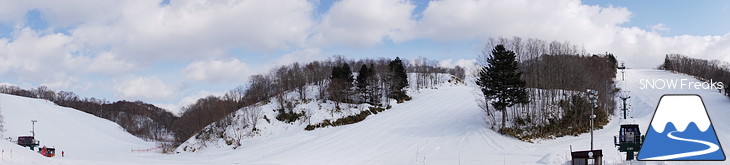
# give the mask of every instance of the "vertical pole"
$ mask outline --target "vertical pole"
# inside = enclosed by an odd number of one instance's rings
[[[634,154],[634,152],[632,151],[627,151],[627,155],[626,160],[633,160]]]
[[[627,99],[631,98],[628,93],[630,92],[628,91],[621,91],[620,99],[622,99],[623,105],[622,103],[623,118],[626,119],[627,119],[627,110],[628,112],[627,105]]]
[[[627,112],[626,105],[626,99],[628,98],[623,98],[620,100],[623,100],[624,104],[624,109],[623,107],[624,113],[624,119],[626,119],[626,110]]]
[[[625,81],[625,77],[624,79],[625,75],[624,77],[625,71],[625,66],[623,62],[621,64],[620,70],[621,68],[622,77],[622,81]]]
[[[588,89],[587,91],[589,94],[589,98],[591,101],[592,105],[591,109],[590,124],[591,143],[591,152],[593,149],[594,140],[593,137],[593,128],[595,115],[594,114],[594,109],[598,108],[597,95],[598,94],[596,90],[592,90]]]
[[[32,131],[31,132],[33,137],[35,138],[34,124],[38,121],[36,120],[31,120],[32,124]]]

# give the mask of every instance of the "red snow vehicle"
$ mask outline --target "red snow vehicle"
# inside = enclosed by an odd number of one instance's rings
[[[48,157],[54,157],[55,155],[55,148],[49,148],[44,146],[44,147],[38,149],[41,151],[39,151],[41,155]]]

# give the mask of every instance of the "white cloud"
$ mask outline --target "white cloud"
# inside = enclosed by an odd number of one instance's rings
[[[123,73],[130,70],[137,66],[135,64],[117,59],[117,55],[109,52],[102,52],[89,62],[88,71],[93,73],[116,74]]]
[[[55,90],[86,90],[92,85],[82,78],[88,73],[97,74],[112,75],[122,73],[131,70],[135,65],[125,61],[118,60],[114,54],[108,53],[102,53],[96,56],[90,55],[89,56],[79,53],[82,49],[74,42],[72,37],[61,33],[49,33],[41,32],[28,28],[15,30],[13,40],[4,39],[0,39],[0,75],[14,78],[20,83],[31,83],[31,87],[40,85],[44,85]]]
[[[476,64],[476,59],[459,59],[455,61],[452,59],[446,59],[438,62],[438,66],[442,67],[451,68],[456,67],[454,66],[459,66],[463,68],[464,68],[467,73],[471,73],[471,71],[475,68]]]
[[[248,65],[242,62],[237,59],[231,59],[229,60],[215,60],[197,61],[190,64],[183,70],[186,78],[198,81],[211,82],[244,82],[250,75],[255,73],[248,66]]]
[[[627,9],[610,7],[606,8],[583,5],[577,0],[539,1],[517,0],[505,1],[445,0],[443,1],[431,1],[423,12],[423,16],[418,25],[417,33],[424,37],[446,41],[450,40],[481,39],[494,36],[528,36],[539,38],[563,40],[570,39],[583,39],[580,41],[589,41],[593,38],[603,37],[595,31],[611,30],[618,24],[628,21],[630,14]]]
[[[692,36],[688,35],[672,37],[661,36],[656,30],[670,30],[665,26],[657,25],[650,31],[634,27],[624,27],[620,25],[630,20],[632,13],[625,8],[612,6],[604,7],[585,5],[578,0],[536,1],[518,0],[502,1],[452,0],[430,1],[416,27],[407,33],[415,38],[424,38],[441,41],[449,41],[480,40],[490,37],[505,37],[518,36],[526,38],[536,38],[549,41],[555,40],[566,41],[585,47],[591,53],[611,52],[631,67],[638,68],[653,68],[662,62],[665,53],[679,53],[699,58],[714,59],[730,59],[722,53],[730,44],[726,42],[730,37],[726,36]]]
[[[14,83],[4,82],[0,82],[0,86],[17,86],[13,84]]]
[[[658,32],[663,32],[668,31],[671,29],[669,28],[664,24],[660,23],[660,24],[653,25],[650,27],[651,31]]]
[[[65,67],[70,66],[68,57],[72,56],[69,52],[75,51],[74,47],[70,45],[71,41],[71,37],[61,34],[51,34],[45,35],[39,34],[35,31],[28,28],[16,32],[14,40],[10,41],[6,39],[0,39],[0,73],[10,73],[18,75],[24,75],[33,79],[42,79],[44,75],[58,71]]]
[[[343,0],[333,4],[326,15],[324,15],[317,29],[318,31],[312,39],[313,41],[322,45],[337,45],[337,44],[355,47],[368,48],[380,43],[387,38],[393,39],[396,41],[402,41],[401,36],[402,31],[413,26],[412,13],[415,6],[408,1],[398,0]]]
[[[182,108],[189,105],[196,103],[199,99],[204,98],[211,95],[215,96],[219,96],[223,95],[223,93],[217,92],[212,92],[204,90],[201,90],[196,93],[192,95],[184,97],[176,104],[154,104],[157,106],[165,109],[173,113],[174,114],[178,115],[182,112]]]
[[[20,22],[22,21],[25,14],[27,10],[31,9],[31,3],[27,1],[23,0],[5,0],[7,1],[3,1],[3,5],[0,5],[0,23],[3,22],[7,23]]]
[[[147,77],[142,77],[132,76],[117,82],[114,87],[117,97],[120,97],[124,99],[135,100],[160,100],[169,99],[175,95],[175,89],[169,86],[155,76]]]
[[[303,49],[294,51],[283,55],[277,59],[277,63],[276,61],[277,66],[286,65],[291,64],[295,62],[299,62],[301,64],[324,59],[321,55],[323,50],[315,48],[311,48],[309,49]]]
[[[91,87],[91,83],[81,81],[80,79],[74,76],[70,76],[64,72],[58,72],[56,73],[51,73],[47,74],[52,77],[45,79],[41,85],[48,87],[49,89],[56,90],[60,90],[71,89],[75,91],[81,91],[86,90]]]
[[[230,49],[241,47],[253,50],[267,51],[272,50],[286,49],[297,46],[304,42],[313,23],[311,16],[314,7],[306,1],[286,0],[246,1],[213,1],[193,0],[191,1],[172,1],[168,6],[160,6],[158,1],[127,1],[119,6],[121,10],[115,18],[103,21],[85,23],[72,31],[73,36],[80,42],[86,44],[93,50],[103,50],[109,48],[125,60],[145,61],[166,60],[195,60],[201,57],[222,56]]]
[[[592,53],[612,52],[630,67],[649,68],[658,65],[666,53],[680,53],[699,58],[730,60],[730,33],[717,36],[699,36],[685,35],[666,37],[660,33],[670,29],[661,23],[651,27],[623,27],[633,14],[626,8],[609,6],[605,7],[585,5],[579,0],[533,1],[527,0],[448,0],[430,1],[422,13],[413,13],[416,7],[409,0],[344,0],[336,2],[320,16],[313,5],[317,1],[285,0],[243,0],[213,1],[203,0],[171,1],[169,5],[160,5],[158,1],[132,1],[100,0],[91,2],[76,0],[47,2],[39,0],[6,0],[0,6],[0,23],[15,28],[9,38],[0,38],[0,76],[18,78],[16,84],[47,85],[56,88],[73,89],[100,88],[104,85],[89,84],[90,74],[117,76],[155,67],[148,67],[169,61],[186,64],[181,75],[164,80],[174,83],[187,79],[204,82],[244,82],[249,75],[264,71],[272,66],[323,59],[321,55],[339,47],[371,48],[389,40],[395,43],[410,41],[478,42],[488,37],[513,36],[546,40],[569,41],[585,48]],[[148,77],[129,77],[118,79],[113,89],[117,96],[128,99],[157,99],[178,97],[180,93],[153,75],[171,74],[156,70],[147,72]],[[38,10],[50,26],[50,30],[26,28],[25,16],[29,10]],[[225,59],[234,56],[247,56],[253,54],[276,54],[276,56],[250,59],[266,59],[266,64],[256,64],[255,68],[237,59]],[[473,60],[465,59],[441,61],[443,66],[473,66]],[[60,29],[69,33],[54,33]]]
[[[24,28],[15,31],[13,40],[4,39],[0,39],[0,75],[14,78],[19,84],[26,84],[31,83],[30,87],[34,87],[40,85],[44,85],[54,90],[84,90],[89,88],[91,84],[83,82],[80,78],[82,73],[86,73],[78,68],[88,65],[82,58],[71,53],[79,49],[74,45],[70,36],[58,33],[47,34],[38,32],[29,28]]]
[[[96,0],[92,1],[84,0],[45,1],[45,0],[4,0],[0,6],[0,22],[24,24],[24,18],[28,10],[37,10],[42,13],[42,18],[49,22],[49,25],[56,27],[65,27],[89,21],[99,21],[109,19],[113,16],[114,13],[119,13],[119,5],[123,1],[111,0]]]

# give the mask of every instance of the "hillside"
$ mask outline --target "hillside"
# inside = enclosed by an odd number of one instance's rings
[[[235,149],[242,145],[248,145],[247,140],[252,138],[271,137],[298,132],[304,130],[317,130],[335,126],[341,124],[345,125],[359,122],[367,118],[379,115],[384,111],[390,111],[397,101],[391,98],[383,103],[390,105],[377,106],[367,103],[336,103],[330,100],[323,100],[315,99],[320,89],[317,85],[306,85],[304,96],[311,99],[299,99],[299,92],[288,92],[279,98],[273,97],[261,102],[240,109],[225,117],[221,120],[210,124],[178,147],[176,152],[195,152],[209,148],[226,148]],[[415,88],[420,85],[415,81],[411,81],[409,95],[421,93],[423,89],[437,89],[446,86],[466,85],[455,81],[450,74],[438,74],[432,84],[439,84],[425,86],[421,84],[421,88]],[[280,119],[282,112],[280,103],[287,103],[292,114],[302,116],[286,119]],[[255,131],[251,118],[255,118],[256,122]],[[411,72],[410,77],[415,77],[420,75]],[[252,117],[251,114],[257,114],[256,117]],[[282,98],[286,101],[278,101]]]
[[[419,92],[409,92],[413,99],[402,104],[393,104],[392,108],[354,124],[336,127],[319,128],[312,131],[302,130],[307,123],[279,124],[260,124],[261,134],[242,141],[242,146],[235,149],[227,146],[206,148],[199,151],[168,155],[155,153],[132,153],[131,149],[154,148],[154,143],[144,141],[125,132],[117,124],[74,110],[56,106],[44,100],[30,99],[0,94],[0,107],[6,119],[6,136],[26,135],[30,128],[30,119],[40,120],[36,126],[37,135],[43,144],[47,144],[66,151],[66,158],[44,158],[29,152],[14,152],[17,156],[10,160],[0,160],[2,164],[191,164],[402,164],[495,164],[562,164],[568,160],[571,146],[575,150],[588,150],[590,142],[589,133],[548,140],[539,140],[534,143],[525,142],[499,134],[487,128],[480,110],[475,101],[479,94],[474,86],[460,86],[444,84],[437,89],[424,89]],[[617,134],[620,123],[627,122],[640,123],[643,134],[647,129],[656,104],[661,95],[671,93],[695,93],[702,96],[721,143],[727,143],[730,138],[730,121],[721,120],[730,116],[724,112],[730,101],[716,90],[677,89],[673,90],[657,90],[641,89],[640,79],[684,79],[696,81],[693,77],[659,70],[641,70],[629,69],[626,73],[626,81],[618,81],[620,88],[631,91],[632,119],[623,122],[616,114],[603,129],[595,131],[595,148],[603,149],[605,161],[610,164],[622,162],[624,155],[619,153],[613,145],[613,137]],[[2,141],[0,147],[18,150],[18,146]],[[273,113],[271,107],[261,106],[263,113]],[[691,162],[670,162],[674,164],[691,164]],[[702,162],[710,164],[721,164],[724,162]],[[728,151],[727,144],[723,150]]]
[[[56,147],[58,156],[53,158],[45,158],[40,155],[6,140],[0,141],[0,148],[5,150],[1,164],[77,164],[81,163],[96,164],[109,164],[106,162],[146,162],[147,160],[142,158],[128,159],[136,155],[130,151],[136,149],[154,148],[156,143],[145,141],[128,133],[115,123],[77,110],[58,106],[47,100],[36,99],[0,94],[0,111],[5,119],[5,127],[4,138],[10,138],[16,140],[18,136],[24,136],[29,135],[32,128],[31,120],[38,120],[35,124],[36,139],[40,140],[41,146]],[[65,151],[65,157],[61,158],[61,151]],[[9,159],[11,149],[13,159]]]
[[[539,140],[534,143],[529,143],[499,134],[487,128],[482,118],[483,113],[476,104],[477,92],[476,88],[471,86],[452,86],[446,85],[436,89],[423,90],[419,93],[411,93],[413,100],[402,104],[395,104],[392,109],[371,117],[359,123],[340,127],[319,129],[312,131],[301,131],[302,126],[293,125],[280,128],[284,133],[276,135],[267,134],[244,141],[243,147],[233,150],[229,148],[209,149],[199,153],[187,153],[181,155],[215,155],[221,157],[215,160],[235,160],[242,162],[257,164],[316,164],[325,162],[335,164],[425,164],[481,164],[497,162],[508,164],[561,164],[569,160],[570,149],[577,150],[589,150],[590,138],[589,134],[582,134],[576,137],[571,136],[548,140]],[[595,148],[603,149],[606,163],[620,163],[626,155],[617,151],[613,144],[613,136],[617,135],[620,124],[626,122],[639,123],[643,133],[647,128],[660,95],[675,93],[696,93],[702,96],[712,117],[721,141],[730,139],[730,129],[726,128],[730,123],[716,118],[730,117],[722,111],[723,105],[730,105],[730,101],[715,90],[640,90],[640,79],[687,79],[691,81],[698,81],[691,77],[658,70],[637,70],[629,69],[626,73],[626,81],[619,81],[619,88],[630,91],[633,98],[629,100],[633,108],[629,115],[635,117],[626,121],[619,119],[618,110],[604,129],[595,131]],[[711,164],[720,162],[706,162]]]

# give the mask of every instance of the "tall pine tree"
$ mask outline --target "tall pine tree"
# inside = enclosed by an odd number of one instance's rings
[[[357,87],[360,92],[364,92],[369,85],[369,81],[368,80],[372,75],[371,71],[366,64],[363,64],[358,72],[358,74],[356,80]]]
[[[328,86],[328,91],[330,95],[331,100],[335,101],[336,106],[339,107],[339,102],[350,102],[349,96],[350,98],[352,84],[354,80],[351,69],[347,63],[343,63],[342,66],[334,66],[331,73],[330,82]]]
[[[476,82],[479,86],[486,100],[498,111],[502,111],[502,128],[505,128],[507,116],[506,108],[517,104],[529,102],[527,93],[524,87],[526,83],[521,77],[522,73],[518,71],[518,63],[515,59],[515,53],[512,51],[506,50],[503,45],[497,45],[492,51],[492,55],[487,58],[487,66],[483,66],[480,71]]]
[[[672,70],[674,69],[672,63],[672,61],[671,61],[669,56],[667,55],[665,55],[665,60],[663,64],[661,69],[666,70]]]
[[[403,64],[402,60],[398,57],[397,56],[395,60],[389,63],[389,67],[392,77],[391,81],[393,81],[391,85],[391,90],[392,92],[390,97],[395,99],[399,101],[397,102],[401,102],[404,100],[408,99],[409,97],[404,89],[405,88],[409,86],[408,81],[408,77]]]
[[[358,74],[356,80],[356,86],[361,96],[361,100],[362,102],[373,103],[371,99],[372,91],[371,83],[374,76],[374,71],[372,68],[368,68],[367,64],[363,64],[358,72]]]

